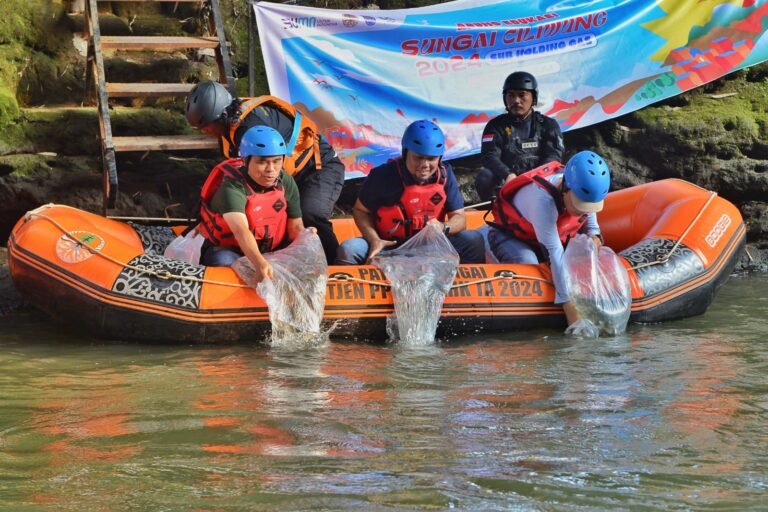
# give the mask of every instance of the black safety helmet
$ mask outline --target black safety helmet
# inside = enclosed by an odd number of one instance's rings
[[[502,98],[506,109],[506,105],[505,96],[508,90],[524,90],[531,91],[533,95],[533,106],[537,105],[538,95],[538,86],[536,78],[530,73],[523,71],[517,71],[510,74],[506,79],[503,86]]]
[[[187,98],[186,105],[186,116],[189,123],[196,128],[200,128],[213,122],[220,118],[232,101],[232,97],[229,91],[220,83],[215,81],[207,80],[199,83],[191,90]]]

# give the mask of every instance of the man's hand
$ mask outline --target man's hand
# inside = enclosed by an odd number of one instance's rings
[[[444,223],[435,218],[433,218],[428,221],[427,225],[433,225],[441,232],[443,232],[446,223]]]
[[[588,319],[582,318],[571,301],[569,301],[562,304],[564,312],[565,312],[568,326],[565,332],[566,335],[570,335],[591,338],[595,338],[599,336],[599,329]]]
[[[566,318],[568,325],[573,324],[581,318],[577,310],[570,300],[566,302],[562,304],[562,305]]]
[[[506,183],[517,177],[517,174],[510,172],[507,176],[505,180],[505,184]]]
[[[596,325],[588,319],[581,318],[568,326],[565,333],[567,335],[585,338],[595,338],[599,337],[599,330]]]
[[[369,246],[368,257],[365,264],[370,264],[373,257],[386,248],[396,245],[398,243],[395,241],[384,240],[377,237],[373,242],[369,242]]]
[[[266,259],[262,257],[259,262],[253,265],[254,269],[256,273],[256,282],[259,283],[265,279],[272,279],[274,275],[274,271],[272,266]]]

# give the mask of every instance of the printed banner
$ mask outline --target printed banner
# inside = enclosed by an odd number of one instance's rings
[[[557,119],[563,131],[591,125],[641,108],[719,78],[728,73],[768,59],[765,37],[768,0],[590,0],[460,0],[423,8],[399,10],[333,10],[260,2],[254,5],[271,94],[300,106],[318,125],[344,161],[350,178],[364,176],[374,167],[399,154],[401,134],[410,122],[426,118],[437,122],[447,134],[446,160],[479,152],[483,128],[490,119],[503,112],[502,85],[508,73],[522,69],[536,75],[539,85],[538,110]]]

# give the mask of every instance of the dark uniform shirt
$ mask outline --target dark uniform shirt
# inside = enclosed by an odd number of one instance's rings
[[[273,128],[280,133],[284,140],[289,141],[292,135],[294,127],[294,119],[279,109],[264,105],[260,105],[251,111],[240,124],[235,132],[234,139],[234,147],[239,148],[240,142],[243,136],[248,129],[254,126],[260,126],[265,125]],[[333,160],[339,161],[334,149],[322,135],[319,140],[319,146],[322,166],[325,166]],[[314,156],[307,164],[305,168],[314,169]],[[246,97],[244,101],[249,100]]]
[[[535,111],[521,122],[518,117],[507,113],[500,115],[489,121],[484,129],[481,148],[482,165],[491,171],[498,179],[503,180],[511,173],[519,174],[552,161],[562,161],[563,149],[562,133],[556,120]]]

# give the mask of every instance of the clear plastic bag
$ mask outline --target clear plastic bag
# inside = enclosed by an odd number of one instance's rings
[[[597,331],[606,335],[617,335],[625,332],[630,315],[631,301],[631,293],[628,273],[621,260],[610,247],[602,246],[598,249],[592,238],[582,233],[570,240],[565,250],[564,261],[565,276],[569,291],[569,298],[583,320],[582,324],[573,327],[581,333],[577,335],[592,337],[596,334],[585,321],[590,322]]]
[[[391,340],[397,340],[413,345],[424,345],[433,343],[444,299],[453,282],[459,262],[459,256],[451,243],[436,225],[429,224],[422,230],[397,249],[379,252],[373,259],[373,264],[381,268],[391,282],[395,313],[387,319],[387,332]]]
[[[166,248],[163,255],[167,258],[186,262],[191,264],[198,265],[200,261],[201,249],[205,239],[197,230],[193,229],[184,236],[177,236]]]
[[[326,296],[326,284],[328,279],[327,264],[321,242],[317,234],[305,228],[289,246],[278,251],[265,254],[265,258],[272,265],[274,277],[257,283],[255,277],[255,271],[246,257],[239,258],[232,267],[235,271],[247,284],[256,289],[267,304],[272,325],[272,341],[273,345],[302,343],[301,336],[306,334],[317,336],[320,331]]]

